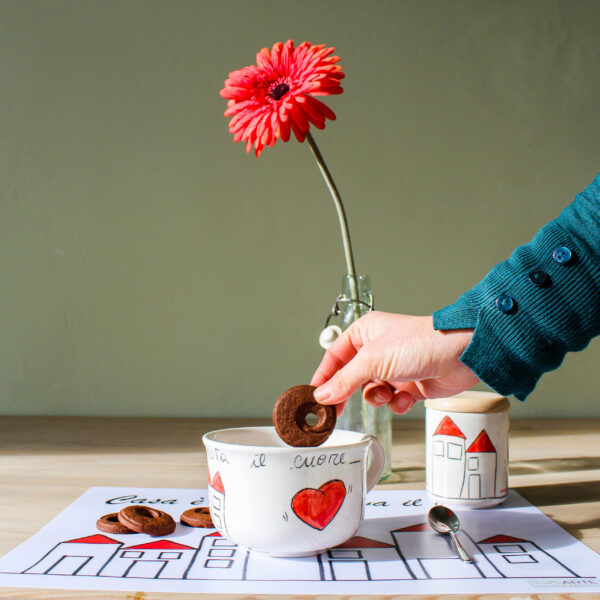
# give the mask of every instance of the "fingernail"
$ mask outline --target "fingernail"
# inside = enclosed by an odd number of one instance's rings
[[[317,402],[324,402],[328,400],[331,396],[331,390],[328,385],[324,385],[317,388],[314,392],[314,397]]]
[[[374,396],[374,402],[379,405],[383,405],[388,403],[389,399],[389,395],[383,393],[379,391],[377,391]]]
[[[409,393],[405,392],[400,392],[397,397],[393,399],[395,411],[399,414],[405,414],[414,406],[415,402],[413,398]]]
[[[363,393],[365,400],[376,406],[381,406],[387,404],[390,400],[392,395],[390,389],[385,385],[371,383],[364,385]]]

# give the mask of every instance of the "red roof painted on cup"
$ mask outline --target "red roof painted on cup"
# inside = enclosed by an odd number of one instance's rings
[[[471,453],[475,452],[488,453],[492,453],[497,451],[488,436],[485,430],[482,430],[475,440],[473,442],[465,452]]]
[[[125,549],[153,549],[176,550],[195,550],[196,548],[181,544],[168,540],[164,539],[141,544],[132,546],[129,546]]]
[[[122,542],[117,541],[106,536],[99,534],[89,536],[75,539],[64,542],[67,543],[77,543],[100,544],[121,544]]]
[[[444,435],[463,438],[461,439],[466,439],[466,437],[456,425],[449,416],[446,415],[439,424],[433,435]]]
[[[530,541],[502,534],[497,535],[493,536],[480,541],[477,543],[484,544],[482,543],[488,544],[511,543],[521,543]]]
[[[223,484],[222,479],[219,472],[217,472],[212,480],[210,484],[212,488],[221,493],[225,493],[224,487]]]

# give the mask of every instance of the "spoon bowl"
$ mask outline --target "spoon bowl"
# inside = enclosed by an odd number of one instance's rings
[[[455,550],[461,560],[468,563],[475,563],[474,559],[469,555],[460,543],[456,535],[460,528],[460,523],[457,515],[449,508],[442,505],[434,505],[428,512],[428,521],[430,525],[436,532],[444,534],[450,534]]]
[[[457,532],[460,528],[460,523],[456,514],[450,509],[442,505],[435,505],[428,511],[428,522],[433,529],[440,533],[450,533],[450,531]]]

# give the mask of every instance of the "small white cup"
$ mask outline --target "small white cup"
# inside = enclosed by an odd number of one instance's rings
[[[325,443],[317,447],[290,447],[281,440],[273,427],[247,427],[213,431],[202,436],[208,457],[210,507],[212,519],[219,533],[244,548],[277,557],[292,557],[316,554],[345,542],[355,534],[363,518],[366,493],[377,483],[384,468],[385,454],[381,445],[374,437],[367,434],[335,429]],[[367,466],[369,448],[371,461]]]
[[[465,507],[486,508],[499,504],[505,500],[508,492],[508,469],[509,399],[494,393],[470,391],[452,397],[426,400],[426,485],[428,494],[437,502]]]

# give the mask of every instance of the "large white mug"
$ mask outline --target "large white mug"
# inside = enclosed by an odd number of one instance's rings
[[[380,443],[372,435],[336,429],[322,445],[317,447],[290,447],[281,440],[273,427],[248,427],[212,431],[203,436],[208,462],[210,512],[215,526],[220,534],[246,549],[278,557],[306,556],[319,553],[343,543],[355,534],[363,518],[366,494],[378,481],[385,464],[385,453]]]

